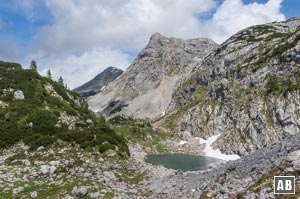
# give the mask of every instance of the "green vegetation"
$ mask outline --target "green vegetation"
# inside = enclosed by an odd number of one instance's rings
[[[64,87],[64,82],[62,76],[60,76],[58,80],[58,84],[62,87]]]
[[[120,112],[124,107],[128,106],[129,105],[125,104],[119,100],[112,100],[114,101],[110,101],[108,107],[105,109],[111,114],[112,114]]]
[[[157,41],[160,46],[163,47],[165,45],[163,43],[159,38],[158,41]]]
[[[169,150],[167,146],[163,143],[169,136],[169,133],[162,132],[161,130],[157,130],[153,128],[149,121],[145,120],[136,119],[130,118],[125,118],[121,116],[116,116],[108,121],[108,122],[113,130],[120,136],[124,137],[124,139],[129,140],[132,142],[136,142],[141,143],[146,147],[153,151],[157,152],[158,153],[164,153],[168,151]]]
[[[47,78],[52,79],[52,74],[50,68],[47,72]]]
[[[118,135],[122,136],[126,139],[129,139],[133,141],[138,141],[142,140],[146,141],[147,137],[147,135],[155,135],[156,133],[153,129],[149,121],[142,120],[130,118],[125,118],[121,116],[117,116],[107,121],[108,122]]]
[[[270,76],[269,76],[267,81],[268,89],[269,92],[273,92],[278,90],[279,88],[279,81],[277,76],[276,75],[272,75]]]
[[[37,71],[32,69],[26,70],[22,69],[21,65],[14,63],[0,62],[0,101],[9,105],[6,107],[0,107],[0,148],[8,147],[22,140],[27,145],[34,149],[40,146],[47,146],[59,140],[76,143],[83,148],[97,148],[100,152],[104,152],[108,149],[115,149],[116,145],[119,149],[119,155],[124,156],[129,155],[128,147],[124,138],[116,134],[114,130],[110,127],[103,117],[97,117],[91,112],[88,109],[87,103],[77,94],[65,89],[62,81],[56,82],[48,78],[39,75]],[[25,99],[15,99],[13,93],[18,90],[23,92]],[[46,85],[51,86],[54,91],[50,92]]]
[[[31,62],[30,69],[37,71],[37,64],[35,60],[32,60]]]
[[[279,77],[275,75],[271,75],[267,77],[267,88],[268,93],[280,93],[287,92],[285,91],[291,92],[295,90],[299,90],[300,88],[300,73],[297,68],[294,71],[289,74],[288,74],[283,77]]]

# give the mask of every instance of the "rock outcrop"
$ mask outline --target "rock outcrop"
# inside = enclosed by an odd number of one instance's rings
[[[195,39],[185,40],[165,37],[158,33],[152,35],[148,44],[140,53],[131,66],[118,78],[109,85],[100,93],[89,100],[89,105],[94,111],[101,112],[107,116],[119,114],[141,118],[154,118],[163,115],[170,103],[173,93],[177,87],[178,81],[190,73],[194,65],[205,57],[208,53],[217,48],[218,45],[210,39]]]

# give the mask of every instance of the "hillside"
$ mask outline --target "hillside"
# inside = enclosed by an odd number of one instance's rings
[[[173,96],[171,105],[168,110],[167,115],[160,124],[169,128],[181,135],[186,134],[207,139],[213,135],[220,135],[214,146],[229,154],[248,155],[259,149],[270,145],[281,140],[287,136],[299,133],[300,116],[299,112],[300,82],[299,70],[300,58],[300,18],[293,18],[283,22],[277,22],[250,27],[235,34],[209,55],[202,61],[198,63],[191,74],[182,82]]]
[[[98,93],[103,89],[111,82],[121,75],[123,72],[123,71],[117,68],[113,67],[110,66],[103,71],[97,75],[91,80],[81,86],[78,87],[73,90],[75,92],[79,93],[81,96],[86,97],[92,96],[97,94]]]
[[[83,148],[89,148],[96,147],[100,152],[104,152],[109,149],[113,150],[118,146],[120,155],[124,155],[128,152],[128,148],[124,140],[119,136],[109,127],[104,118],[97,117],[89,111],[87,103],[79,96],[75,93],[67,90],[63,86],[52,80],[39,75],[35,70],[24,70],[19,64],[4,62],[0,62],[0,148],[5,148],[22,141],[33,149],[51,144],[58,140],[77,143]]]
[[[194,64],[201,60],[210,52],[217,47],[216,43],[209,39],[194,39],[186,40],[174,38],[168,38],[158,33],[152,35],[148,44],[139,54],[132,64],[126,70],[122,75],[110,84],[100,93],[90,98],[88,102],[90,106],[94,111],[99,112],[109,117],[119,114],[141,118],[154,118],[163,115],[171,101],[172,95],[177,87],[177,82],[188,74],[189,74]]]

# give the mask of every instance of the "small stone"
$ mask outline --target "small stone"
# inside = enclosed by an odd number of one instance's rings
[[[94,125],[94,123],[91,119],[87,119],[86,122],[87,123],[91,125]]]
[[[85,171],[84,168],[79,168],[78,171],[79,173],[83,173]]]
[[[89,196],[91,199],[96,199],[100,197],[100,193],[98,192],[94,192],[96,193],[90,193]]]
[[[77,196],[75,197],[85,197],[88,193],[88,188],[87,186],[83,186],[79,187],[75,186],[74,188],[73,186],[72,193],[73,194]]]
[[[22,162],[24,165],[29,166],[31,165],[30,161],[26,159],[27,160],[22,160]]]
[[[63,198],[64,199],[74,199],[74,197],[68,195]]]
[[[108,178],[113,180],[116,179],[115,174],[112,172],[108,171],[104,171],[103,174],[104,176]]]
[[[49,173],[49,174],[53,175],[52,174],[56,172],[57,168],[55,166],[43,165],[41,167],[41,173],[45,175]]]
[[[109,157],[113,157],[117,155],[118,154],[114,151],[115,150],[109,149],[104,152],[105,156]]]
[[[37,151],[41,151],[44,150],[44,146],[41,146],[37,148]]]
[[[291,161],[294,161],[299,159],[300,157],[300,150],[297,150],[292,152],[288,155],[287,159]]]
[[[57,169],[55,166],[51,166],[49,171],[51,175],[55,173]]]
[[[33,191],[35,192],[31,192],[30,194],[32,198],[33,198],[37,197],[38,193],[37,195],[37,191]]]
[[[60,163],[60,161],[51,161],[48,163],[52,166],[54,166],[58,167]]]
[[[20,187],[13,189],[13,194],[15,195],[24,190],[24,187],[21,187],[20,185]]]
[[[33,126],[33,122],[29,122],[28,125],[31,129]]]
[[[41,165],[41,173],[44,174],[44,175],[49,173],[50,169],[51,168],[47,165]]]

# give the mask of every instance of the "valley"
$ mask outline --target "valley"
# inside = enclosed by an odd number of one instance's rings
[[[300,18],[292,18],[286,21],[253,26],[240,31],[220,45],[208,38],[190,39],[168,38],[157,32],[151,36],[148,44],[124,72],[111,67],[108,72],[114,74],[112,78],[104,73],[98,75],[91,81],[78,88],[79,94],[70,90],[62,83],[40,75],[35,68],[24,69],[20,64],[0,61],[0,198],[61,198],[65,199],[84,198],[129,198],[149,198],[153,199],[178,198],[211,198],[215,199],[228,198],[277,198],[273,193],[273,175],[287,175],[300,176],[300,72]],[[193,156],[201,156],[202,163],[208,163],[201,169],[174,169],[148,163],[150,155],[165,155],[164,160],[175,161],[170,157],[174,155],[188,163]],[[299,180],[297,177],[295,194],[284,198],[300,198]],[[155,156],[155,162],[162,156]],[[194,159],[189,166],[198,161]]]

